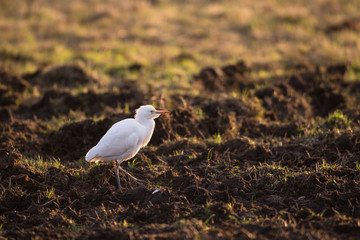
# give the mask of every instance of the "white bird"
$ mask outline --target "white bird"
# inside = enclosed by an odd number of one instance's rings
[[[152,105],[144,105],[139,108],[136,111],[135,117],[122,120],[114,124],[106,133],[95,146],[88,151],[86,155],[85,160],[89,162],[108,161],[117,160],[117,165],[115,172],[119,189],[121,189],[119,174],[119,169],[136,182],[141,184],[141,181],[131,175],[119,166],[122,162],[130,159],[136,155],[139,150],[148,144],[154,131],[155,123],[154,119],[158,118],[162,114],[170,112],[163,110],[156,110]]]

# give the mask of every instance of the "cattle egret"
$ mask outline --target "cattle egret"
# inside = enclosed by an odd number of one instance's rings
[[[119,166],[122,162],[130,159],[136,155],[139,150],[148,144],[154,131],[155,123],[154,119],[158,118],[162,114],[170,112],[163,110],[156,110],[152,105],[144,105],[139,108],[136,111],[135,117],[122,120],[111,126],[111,127],[95,146],[88,151],[86,155],[85,160],[89,162],[108,161],[118,160],[115,172],[119,189],[121,189],[119,174],[119,169],[133,180],[138,183],[142,182],[131,175]]]

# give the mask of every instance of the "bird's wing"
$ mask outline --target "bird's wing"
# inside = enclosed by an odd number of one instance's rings
[[[93,153],[89,154],[92,158],[101,158],[111,160],[122,158],[123,161],[131,157],[136,154],[140,147],[140,140],[138,123],[132,119],[127,119],[117,123],[112,126],[100,140],[98,144],[92,149],[89,151],[93,151]]]

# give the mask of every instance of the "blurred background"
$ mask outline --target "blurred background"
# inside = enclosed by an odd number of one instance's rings
[[[351,80],[358,78],[360,70],[360,1],[356,0],[300,0],[296,1],[278,0],[239,1],[233,0],[212,1],[208,0],[185,1],[181,0],[102,0],[55,1],[45,0],[2,0],[0,11],[0,67],[19,74],[28,73],[54,65],[75,64],[84,67],[105,84],[117,79],[134,79],[141,83],[150,83],[160,88],[167,87],[168,91],[172,86],[180,90],[191,91],[191,77],[207,66],[222,66],[242,60],[252,68],[251,77],[264,78],[284,74],[287,70],[297,64],[314,65],[327,65],[341,63],[349,64],[347,78]]]

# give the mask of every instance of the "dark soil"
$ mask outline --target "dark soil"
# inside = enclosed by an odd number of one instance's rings
[[[55,67],[47,71],[36,78],[38,84],[47,85],[53,85],[55,84],[59,86],[75,87],[79,85],[87,84],[91,83],[96,82],[96,79],[95,79],[88,74],[86,73],[84,69],[78,66],[74,65],[64,65],[66,66],[61,66]]]
[[[294,69],[290,76],[267,83],[248,77],[249,68],[243,61],[220,69],[206,68],[193,79],[203,87],[204,95],[199,97],[174,95],[169,97],[172,104],[171,115],[157,118],[155,131],[148,147],[140,151],[134,160],[122,164],[125,169],[146,182],[142,187],[121,174],[122,190],[118,190],[114,173],[115,164],[87,164],[83,158],[88,150],[95,144],[113,123],[133,115],[136,108],[152,97],[137,88],[136,82],[121,82],[118,90],[99,93],[89,90],[75,95],[70,89],[95,82],[84,70],[73,66],[58,67],[45,73],[41,71],[21,76],[5,71],[0,72],[2,84],[0,91],[1,134],[0,157],[0,238],[15,239],[68,239],[198,239],[360,239],[360,160],[360,109],[349,106],[360,99],[360,85],[356,82],[345,82],[347,66],[342,64],[332,66]],[[88,119],[68,123],[55,130],[48,121],[66,116],[75,111]],[[36,86],[42,95],[32,102],[26,102],[22,96]],[[114,114],[117,108],[129,108],[131,114]],[[42,157],[45,167],[24,161],[30,158],[40,162]],[[244,94],[238,97],[229,97],[235,88]],[[102,120],[90,120],[101,116]]]
[[[338,32],[341,31],[345,30],[356,31],[360,31],[360,19],[347,19],[340,23],[329,26],[326,28],[325,32],[329,34],[330,33]]]

